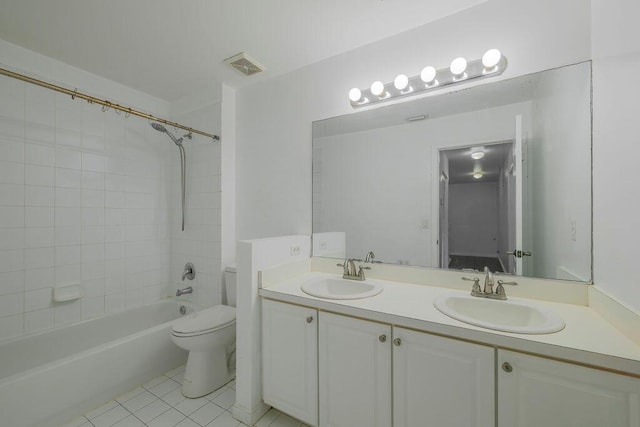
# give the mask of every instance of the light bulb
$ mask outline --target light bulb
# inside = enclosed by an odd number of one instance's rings
[[[371,85],[370,89],[372,94],[376,96],[381,96],[384,92],[384,84],[380,81],[374,81]]]
[[[450,65],[450,70],[453,75],[457,76],[461,76],[465,71],[467,66],[467,62],[465,58],[461,57],[458,57],[453,60]]]
[[[500,50],[496,49],[490,49],[483,54],[482,61],[483,66],[487,69],[492,69],[497,66],[500,61],[502,57]]]
[[[472,178],[478,179],[482,178],[484,174],[481,172],[474,172],[472,176],[474,177]]]
[[[362,97],[362,93],[360,89],[358,88],[352,88],[349,92],[349,99],[353,102],[358,102]]]
[[[403,74],[400,74],[395,78],[394,83],[395,88],[401,91],[407,88],[408,86],[409,80],[407,76]]]
[[[478,160],[484,157],[485,155],[485,151],[484,153],[483,147],[474,147],[471,149],[471,153],[470,155],[472,159]]]
[[[435,68],[431,66],[426,66],[428,67],[423,68],[421,72],[420,77],[423,82],[428,84],[433,82],[435,80],[436,74],[436,70]]]

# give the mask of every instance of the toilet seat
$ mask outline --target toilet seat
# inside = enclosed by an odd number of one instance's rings
[[[172,334],[177,337],[188,337],[202,335],[214,332],[225,328],[235,323],[236,317],[236,308],[223,305],[218,305],[207,309],[199,311],[175,322],[172,328]]]

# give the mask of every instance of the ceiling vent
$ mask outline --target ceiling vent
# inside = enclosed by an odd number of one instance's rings
[[[264,67],[258,64],[256,61],[249,57],[243,52],[224,60],[224,62],[233,68],[247,76],[251,76],[252,75],[263,71]]]

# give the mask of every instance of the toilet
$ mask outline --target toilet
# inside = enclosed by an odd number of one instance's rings
[[[235,265],[230,265],[225,270],[225,280],[228,305],[217,305],[186,316],[174,323],[170,337],[175,344],[189,352],[182,388],[182,394],[188,398],[195,398],[203,396],[219,388],[235,377],[236,299],[236,270]]]

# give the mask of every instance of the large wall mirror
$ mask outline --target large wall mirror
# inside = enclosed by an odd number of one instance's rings
[[[591,62],[586,62],[560,68],[320,121],[313,122],[313,256],[361,259],[373,251],[375,262],[451,269],[480,270],[487,265],[491,270],[510,274],[587,282],[591,280],[592,241],[591,160]]]

